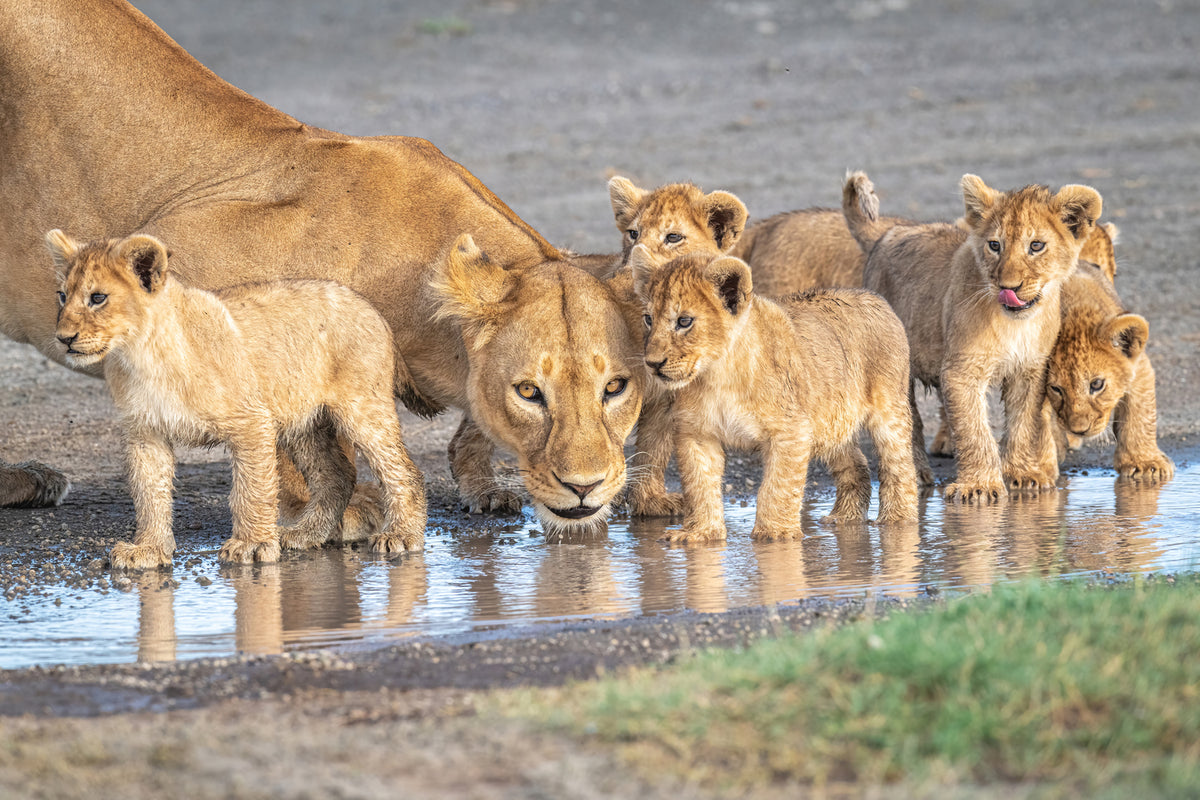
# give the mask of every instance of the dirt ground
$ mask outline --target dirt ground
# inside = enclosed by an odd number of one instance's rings
[[[814,4],[769,0],[563,2],[559,0],[257,0],[142,0],[136,4],[215,73],[307,123],[357,134],[397,133],[425,137],[472,171],[553,243],[587,253],[618,248],[604,181],[619,173],[646,187],[681,179],[738,194],[756,219],[796,207],[837,205],[846,168],[868,170],[887,212],[923,219],[952,219],[962,213],[957,179],[972,171],[997,188],[1088,182],[1104,195],[1104,218],[1120,225],[1118,286],[1128,306],[1150,320],[1162,447],[1180,463],[1196,458],[1200,419],[1194,389],[1200,381],[1200,289],[1195,278],[1200,149],[1200,4],[1193,2],[964,3],[959,0],[841,0]],[[696,631],[729,628],[717,645],[804,624],[802,608],[794,618],[767,624],[764,612],[700,619],[643,621],[496,643],[499,653],[462,644],[414,645],[387,653],[330,654],[316,666],[291,659],[0,673],[0,794],[7,796],[382,797],[402,794],[465,798],[704,796],[701,788],[643,784],[597,749],[483,724],[472,714],[480,689],[523,682],[553,682],[625,663],[658,662],[707,640]],[[131,508],[120,481],[120,441],[104,386],[46,362],[31,349],[3,341],[0,345],[0,445],[7,460],[40,459],[66,470],[75,485],[68,503],[55,511],[0,511],[0,582],[6,589],[62,577],[30,565],[44,549],[66,554],[80,572],[128,527]],[[451,413],[429,423],[405,416],[406,440],[428,479],[433,511],[454,506],[444,450],[458,416]],[[222,517],[229,478],[220,454],[191,453],[181,463],[178,506],[199,519]],[[1110,465],[1111,444],[1083,451],[1076,464]],[[485,669],[510,657],[521,669]],[[441,659],[464,665],[459,681]],[[825,607],[822,615],[863,613]]]

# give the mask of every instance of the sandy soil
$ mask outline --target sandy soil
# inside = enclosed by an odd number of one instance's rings
[[[1106,217],[1121,226],[1119,287],[1129,307],[1149,318],[1163,448],[1180,462],[1195,458],[1200,422],[1194,389],[1200,378],[1200,291],[1195,280],[1195,216],[1200,209],[1200,116],[1195,101],[1200,71],[1200,5],[1188,2],[963,3],[958,0],[847,0],[809,5],[772,0],[557,2],[553,0],[306,1],[141,0],[139,7],[217,74],[308,123],[360,134],[401,133],[426,137],[469,168],[553,243],[585,252],[617,248],[604,182],[617,173],[645,186],[684,179],[738,193],[756,219],[799,206],[836,205],[845,169],[868,170],[888,211],[921,219],[951,219],[961,214],[957,178],[974,171],[995,187],[1084,182],[1103,193]],[[336,796],[557,797],[701,795],[696,787],[643,786],[600,751],[478,724],[473,693],[488,686],[589,675],[601,664],[656,662],[681,651],[676,628],[702,623],[665,621],[648,636],[637,626],[514,640],[502,657],[527,658],[522,671],[484,669],[495,653],[452,642],[385,654],[343,654],[315,666],[283,660],[0,674],[0,713],[10,714],[0,738],[0,794],[19,796]],[[120,483],[120,443],[103,385],[49,364],[29,348],[0,342],[0,441],[7,459],[37,458],[65,469],[76,484],[69,504],[53,512],[0,512],[0,578],[6,587],[79,573],[127,528],[131,507]],[[427,477],[434,511],[454,505],[443,449],[458,418],[452,413],[430,423],[405,416],[406,439]],[[180,469],[181,512],[215,520],[223,514],[229,476],[219,454],[189,453]],[[758,614],[703,623],[736,629],[721,645],[774,629]],[[658,641],[613,660],[592,651],[603,642]],[[460,658],[474,681],[452,679],[431,658]],[[1085,450],[1075,464],[1110,464],[1111,445]],[[65,567],[36,566],[42,551],[67,554]],[[362,674],[362,683],[327,680],[330,675]]]

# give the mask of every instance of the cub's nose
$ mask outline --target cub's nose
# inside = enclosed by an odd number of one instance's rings
[[[657,374],[663,365],[664,366],[666,362],[666,358],[658,360],[654,360],[647,358],[645,361],[646,366]]]
[[[56,338],[64,345],[70,348],[77,339],[78,337],[78,333],[67,336],[68,335],[57,335]]]

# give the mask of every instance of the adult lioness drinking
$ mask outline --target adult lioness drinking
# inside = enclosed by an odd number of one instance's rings
[[[428,278],[458,235],[465,232],[502,268],[523,268],[561,259],[562,255],[473,176],[424,140],[398,137],[356,138],[307,126],[218,79],[124,0],[7,0],[0,7],[0,330],[61,362],[63,353],[55,348],[55,278],[40,248],[44,229],[55,224],[86,240],[145,233],[171,243],[174,269],[188,282],[207,289],[281,278],[333,279],[364,295],[386,318],[412,379],[397,391],[411,410],[431,414],[453,405],[466,411],[455,447],[454,473],[473,477],[462,499],[476,509],[512,504],[490,476],[491,443],[474,423],[463,340],[456,320],[432,318],[436,302]],[[25,486],[45,472],[0,470],[0,501],[14,493],[27,503],[43,494]],[[569,361],[585,335],[588,349],[611,347],[612,341],[566,327],[552,341],[562,361]],[[547,420],[563,440],[579,433],[570,408]],[[567,280],[559,284],[566,295],[586,290]],[[597,454],[596,473],[610,468],[609,456]],[[595,370],[588,359],[576,365],[584,376]],[[609,297],[588,295],[588,302],[610,303]]]

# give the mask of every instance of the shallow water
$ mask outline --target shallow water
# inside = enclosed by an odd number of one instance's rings
[[[1200,565],[1200,468],[1188,467],[1163,486],[1147,486],[1117,479],[1107,471],[1071,475],[1057,491],[986,508],[947,505],[938,494],[925,499],[919,525],[832,527],[815,522],[832,508],[832,492],[811,491],[799,537],[790,541],[756,542],[749,538],[754,512],[752,500],[727,503],[728,540],[719,544],[673,548],[658,540],[669,525],[664,521],[613,519],[608,532],[579,541],[548,541],[531,517],[522,517],[509,526],[472,526],[469,521],[431,519],[424,553],[383,559],[352,548],[288,555],[281,564],[258,567],[219,568],[213,551],[177,555],[174,573],[136,576],[126,590],[102,592],[56,587],[24,604],[23,613],[0,618],[0,667],[180,659],[241,653],[270,653],[348,644],[378,644],[412,636],[512,630],[539,622],[651,614],[683,610],[714,611],[815,597],[876,592],[902,596],[932,590],[969,590],[1023,577],[1191,571]]]

